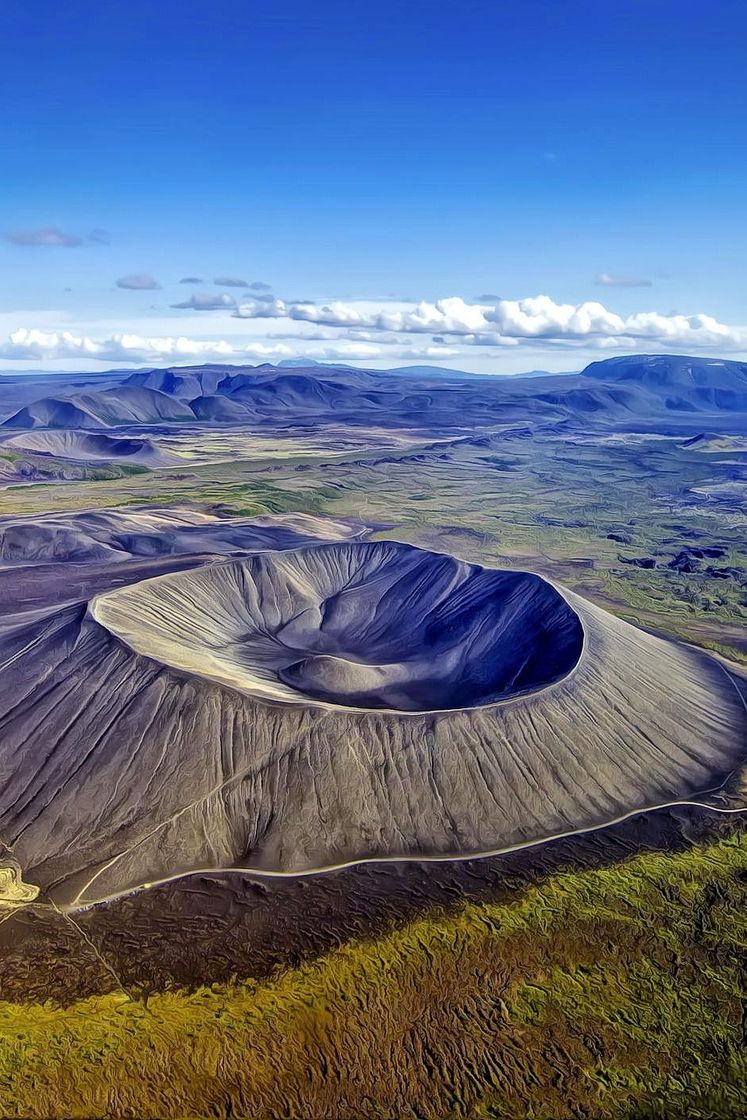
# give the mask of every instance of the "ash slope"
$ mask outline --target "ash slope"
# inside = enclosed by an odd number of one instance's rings
[[[83,431],[52,429],[31,429],[24,433],[8,439],[0,446],[11,450],[53,456],[77,461],[120,460],[139,463],[153,467],[177,464],[181,461],[179,456],[158,447],[150,440],[141,438],[114,438],[102,433],[92,433]]]
[[[573,670],[539,691],[469,710],[430,712],[371,711],[315,700],[268,700],[200,674],[205,648],[190,666],[175,666],[131,648],[163,588],[172,593],[157,622],[181,641],[196,576],[207,580],[214,619],[225,612],[232,626],[237,605],[227,600],[228,590],[257,597],[269,632],[282,607],[271,584],[250,590],[251,563],[240,580],[220,573],[243,568],[236,561],[180,576],[162,577],[98,599],[92,610],[73,606],[39,618],[6,636],[0,723],[0,835],[23,870],[24,879],[61,904],[93,902],[155,880],[202,868],[242,866],[293,873],[357,859],[425,855],[459,856],[502,848],[608,822],[627,812],[685,796],[714,784],[739,762],[744,742],[744,708],[722,669],[709,657],[637,630],[567,591],[560,620],[577,617],[584,628],[584,647]],[[406,571],[412,553],[436,571],[444,557],[387,542],[368,545],[332,544],[313,549],[316,564],[339,571],[351,550],[368,549],[370,595],[384,597],[388,587],[376,583],[375,567],[395,555]],[[92,614],[122,628],[138,594],[144,598],[125,642]],[[393,616],[398,635],[417,634],[417,621],[402,608]],[[452,560],[455,581],[474,569]],[[311,564],[304,551],[294,554],[294,564]],[[212,654],[225,650],[222,633]]]

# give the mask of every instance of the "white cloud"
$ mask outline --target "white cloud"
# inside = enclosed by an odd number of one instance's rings
[[[439,360],[457,356],[461,353],[457,348],[435,345],[420,347],[412,347],[401,350],[397,356],[401,359],[418,359]]]
[[[243,361],[249,358],[276,359],[307,355],[322,358],[368,359],[377,357],[381,352],[379,346],[343,341],[333,346],[308,348],[289,345],[284,342],[253,341],[248,343],[223,340],[203,340],[180,336],[149,337],[131,333],[117,333],[101,340],[67,331],[51,331],[38,329],[20,328],[11,333],[6,344],[0,344],[0,359],[15,361],[56,361],[72,359],[94,360],[103,362],[132,363],[191,360]]]
[[[577,304],[560,304],[544,295],[517,300],[498,300],[495,304],[468,303],[459,296],[399,307],[374,307],[365,303],[334,302],[323,304],[307,302],[287,303],[279,298],[266,303],[246,301],[233,313],[236,317],[246,319],[285,319],[350,330],[380,331],[401,334],[424,333],[458,337],[473,345],[513,346],[526,341],[586,343],[604,339],[624,347],[639,340],[677,347],[703,347],[738,348],[747,344],[747,330],[726,325],[706,314],[684,315],[664,315],[653,311],[621,316],[595,300]]]
[[[647,279],[633,276],[617,275],[612,275],[606,272],[602,272],[596,275],[596,282],[598,285],[618,288],[645,288],[653,286],[653,282]]]
[[[234,313],[237,318],[282,318],[328,326],[370,328],[377,330],[411,333],[468,333],[487,326],[481,305],[470,305],[458,296],[430,303],[424,301],[403,309],[386,307],[382,309],[371,308],[368,304],[337,301],[326,304],[318,304],[311,302],[286,302],[278,298],[265,302],[250,300],[242,303]]]
[[[11,333],[6,343],[0,345],[0,355],[5,359],[31,360],[36,359],[54,359],[72,357],[97,357],[98,346],[91,339],[73,334],[67,331],[53,332],[36,329],[19,328]]]
[[[279,343],[274,343],[270,345],[258,342],[239,347],[234,351],[234,356],[238,357],[247,356],[266,358],[281,358],[298,356],[298,351],[287,344]]]
[[[130,333],[116,333],[103,340],[97,340],[68,331],[47,331],[36,329],[21,328],[11,333],[7,342],[0,346],[0,358],[16,360],[56,360],[72,358],[91,358],[103,361],[147,362],[167,358],[190,357],[229,357],[237,351],[229,342],[190,339],[183,336],[152,338]]]
[[[28,248],[76,248],[86,245],[104,245],[109,244],[110,238],[107,231],[99,228],[93,230],[85,237],[74,234],[57,226],[47,226],[38,228],[11,230],[4,235],[5,240],[17,246]]]
[[[158,290],[161,286],[158,282],[151,274],[139,273],[137,274],[129,274],[121,277],[116,280],[116,286],[121,289],[141,291]]]
[[[390,366],[398,360],[437,361],[461,357],[460,366],[492,372],[515,372],[519,362],[542,362],[543,368],[578,368],[600,353],[658,352],[743,354],[747,349],[747,328],[725,324],[704,313],[688,315],[641,311],[622,316],[596,301],[573,304],[558,303],[544,295],[526,299],[467,302],[460,297],[415,303],[354,300],[329,302],[289,301],[264,296],[243,302],[233,318],[235,303],[227,293],[195,294],[179,307],[202,311],[190,320],[189,336],[183,333],[184,319],[181,310],[128,320],[129,330],[123,332],[119,318],[73,322],[69,312],[7,312],[0,315],[0,340],[6,330],[12,332],[0,347],[0,363],[23,361],[91,368],[102,362],[114,365],[218,361],[234,362],[302,357]],[[534,358],[518,357],[519,352],[536,354]]]
[[[235,307],[235,301],[232,297],[225,293],[195,293],[187,300],[173,304],[170,307],[177,309],[186,309],[200,311],[207,311],[225,308],[231,308]]]

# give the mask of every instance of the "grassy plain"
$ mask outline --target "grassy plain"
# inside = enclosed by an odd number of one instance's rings
[[[610,867],[554,874],[508,903],[466,902],[446,912],[426,913],[373,939],[353,939],[319,958],[258,981],[245,978],[192,991],[164,991],[141,1003],[119,992],[80,1001],[62,1010],[53,1004],[0,1004],[0,1107],[3,1116],[247,1117],[493,1117],[501,1120],[644,1117],[739,1117],[747,1107],[742,1011],[745,985],[747,845],[743,832],[725,831],[674,854],[646,852]]]

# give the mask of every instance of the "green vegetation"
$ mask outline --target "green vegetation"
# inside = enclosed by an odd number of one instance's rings
[[[97,466],[90,464],[76,464],[48,457],[36,458],[6,452],[0,455],[0,459],[14,465],[18,464],[15,478],[21,479],[27,476],[30,481],[11,484],[4,490],[0,509],[4,512],[13,506],[13,498],[8,499],[7,494],[24,490],[38,486],[45,497],[49,497],[51,488],[64,484],[80,485],[81,482],[88,483],[117,480],[150,474],[148,468],[139,464],[107,462]]]
[[[349,942],[321,958],[261,982],[246,980],[190,992],[158,992],[144,1004],[117,993],[84,1001],[63,1009],[50,1004],[0,1005],[0,1109],[4,1116],[269,1117],[491,1117],[499,1120],[644,1117],[741,1117],[747,1108],[747,1064],[741,1044],[747,934],[747,843],[740,833],[704,840],[683,853],[643,853],[615,866],[553,875],[509,903],[471,902],[394,927],[376,939]]]
[[[310,488],[302,504],[296,495],[262,479],[255,478],[252,468],[218,471],[214,468],[191,471],[187,474],[172,474],[166,471],[152,472],[133,464],[110,469],[94,468],[85,480],[85,495],[81,490],[81,481],[69,481],[52,484],[43,482],[8,487],[0,493],[0,512],[17,516],[30,515],[44,511],[75,511],[81,509],[153,506],[220,506],[228,516],[252,516],[264,513],[278,513],[303,509],[310,512],[321,510],[331,491],[325,487]]]

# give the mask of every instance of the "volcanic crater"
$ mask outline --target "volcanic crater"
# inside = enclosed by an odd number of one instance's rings
[[[540,577],[524,572],[489,570],[451,557],[392,542],[338,543],[286,552],[269,552],[187,573],[179,573],[101,596],[91,607],[94,618],[133,649],[173,667],[205,676],[266,699],[418,712],[474,708],[540,689],[568,674],[577,662],[584,644],[580,618],[558,591]]]
[[[75,909],[178,874],[241,867],[267,873],[299,874],[366,859],[463,857],[540,841],[711,789],[744,760],[745,708],[727,672],[705,653],[646,633],[575,594],[527,573],[492,570],[395,542],[330,543],[328,538],[285,552],[275,549],[139,581],[57,609],[35,611],[0,638],[0,835],[39,896]]]

